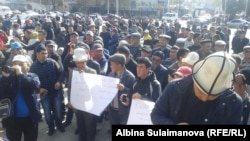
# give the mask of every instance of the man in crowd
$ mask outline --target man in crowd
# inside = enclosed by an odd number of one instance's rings
[[[76,110],[77,124],[77,126],[79,134],[79,141],[95,141],[96,131],[97,120],[97,116],[87,112],[79,110]],[[93,69],[88,67],[87,64],[88,56],[83,48],[79,47],[74,50],[73,57],[73,61],[74,61],[76,66],[74,69],[74,71],[76,71],[80,73],[87,73],[96,74],[96,71]],[[71,69],[69,76],[68,85],[69,90],[68,91],[68,97],[70,98],[71,92],[73,72]],[[68,104],[70,108],[74,108],[72,103],[71,103],[69,98],[69,104]]]
[[[193,36],[193,44],[190,46],[188,46],[189,50],[192,51],[196,51],[200,49],[201,48],[200,44],[201,38],[201,34],[199,33],[195,33]]]
[[[134,82],[133,84],[132,91],[132,99],[142,99],[146,100],[153,101],[155,102],[161,94],[162,91],[160,82],[157,79],[154,72],[151,70],[152,64],[152,63],[149,58],[145,57],[139,57],[137,60],[137,77]]]
[[[117,124],[121,124],[125,125],[126,124],[128,119],[131,102],[131,92],[133,83],[135,79],[135,77],[130,71],[126,69],[125,65],[126,61],[125,55],[124,55],[120,53],[115,53],[114,55],[110,56],[109,60],[110,62],[111,72],[107,75],[111,77],[119,78],[120,80],[116,87],[117,87],[118,91],[117,95],[116,95],[109,106],[109,114],[110,124],[112,125]]]
[[[38,130],[39,112],[36,107],[37,103],[37,99],[34,99],[33,95],[36,90],[40,88],[40,83],[39,79],[37,75],[33,73],[29,73],[30,64],[25,56],[21,55],[17,55],[12,59],[13,64],[11,68],[12,68],[13,72],[6,70],[2,71],[2,76],[0,80],[0,94],[1,98],[9,98],[13,104],[13,115],[3,120],[3,124],[5,125],[6,129],[7,138],[12,141],[20,141],[23,137],[25,141],[37,141],[38,135]]]
[[[126,69],[127,69],[131,72],[132,72],[134,76],[137,76],[136,65],[137,63],[136,62],[131,55],[129,48],[125,45],[121,45],[123,46],[119,46],[117,49],[117,53],[119,53],[124,54],[126,58],[126,62],[125,65]]]
[[[215,43],[214,50],[215,52],[222,51],[226,51],[226,42],[222,40],[217,40]]]
[[[212,53],[211,49],[212,47],[212,41],[207,39],[204,39],[206,40],[202,40],[201,43],[200,41],[201,47],[198,51],[197,49],[197,52],[199,55],[200,60],[204,59],[206,57]]]
[[[41,84],[41,86],[39,90],[41,102],[44,112],[46,121],[48,125],[49,129],[47,133],[48,136],[54,135],[55,125],[60,132],[65,132],[65,130],[63,126],[62,125],[62,106],[63,92],[62,88],[63,76],[63,70],[58,64],[55,60],[48,58],[48,53],[46,48],[44,45],[40,44],[37,48],[36,52],[37,60],[32,64],[31,68],[31,72],[36,73],[38,76],[40,80]]]
[[[144,45],[141,49],[141,57],[147,57],[151,58],[152,49],[151,48],[149,45]]]
[[[141,34],[139,33],[132,33],[131,36],[131,43],[129,48],[132,56],[136,61],[137,56],[138,57],[140,57],[141,49],[142,47],[140,42],[141,36]]]
[[[242,29],[241,28],[238,32],[238,35],[234,36],[232,40],[232,49],[234,54],[237,54],[242,52],[245,45],[246,46],[249,42],[249,38],[246,37],[246,31]]]
[[[168,69],[164,66],[162,65],[164,60],[163,61],[164,57],[164,53],[160,51],[158,51],[154,53],[151,58],[152,62],[152,70],[155,74],[158,81],[160,82],[162,90],[164,89],[168,82],[168,73],[169,75]]]
[[[159,51],[159,50],[163,52],[165,57],[164,60],[167,58],[169,58],[169,55],[170,49],[173,47],[169,45],[169,41],[171,38],[170,36],[162,34],[162,35],[159,36],[159,46],[158,48],[154,48],[152,52],[152,54],[157,51]]]
[[[166,88],[162,95],[157,101],[152,111],[151,115],[151,119],[154,124],[164,124],[185,125],[218,124],[242,124],[242,101],[240,97],[234,92],[231,89],[234,76],[233,72],[234,72],[236,65],[235,61],[230,55],[223,52],[219,52],[212,54],[194,65],[192,70],[192,74],[182,79],[175,81],[171,81]],[[206,76],[206,79],[203,77]]]

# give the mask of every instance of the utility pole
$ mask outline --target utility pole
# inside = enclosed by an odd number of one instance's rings
[[[246,4],[245,13],[245,21],[247,18],[248,5],[249,0],[246,0]]]
[[[225,13],[224,13],[226,17],[227,13],[227,0],[225,0],[225,9],[224,7]]]
[[[109,0],[107,0],[107,14],[109,14],[110,5]]]
[[[116,0],[116,15],[119,15],[119,0]]]
[[[181,13],[180,12],[180,7],[181,3],[180,5],[180,0],[178,0],[178,12],[177,10],[178,18]]]

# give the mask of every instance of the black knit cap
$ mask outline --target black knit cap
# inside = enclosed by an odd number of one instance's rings
[[[45,51],[46,49],[45,45],[41,44],[39,44],[36,49],[36,52],[39,53],[41,51]]]

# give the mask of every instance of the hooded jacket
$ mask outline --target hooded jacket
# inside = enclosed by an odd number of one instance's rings
[[[142,98],[148,100],[153,101],[155,102],[161,94],[161,86],[160,82],[156,79],[156,76],[154,72],[152,71],[150,71],[147,78],[143,79],[137,78],[136,79],[133,84],[133,88],[132,93],[133,94],[137,92],[142,95]]]

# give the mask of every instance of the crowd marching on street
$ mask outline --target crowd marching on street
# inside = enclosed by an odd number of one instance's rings
[[[245,34],[250,31],[243,27],[238,27],[236,33],[232,33],[226,24],[211,23],[202,25],[182,25],[178,20],[169,22],[148,17],[130,18],[126,19],[119,16],[111,15],[108,20],[104,20],[89,16],[83,17],[72,14],[67,16],[46,17],[32,17],[26,20],[23,27],[20,20],[6,25],[8,17],[1,17],[2,27],[0,31],[0,65],[1,69],[0,88],[0,99],[10,98],[13,104],[13,115],[7,118],[2,119],[2,126],[6,132],[6,138],[11,141],[21,141],[22,137],[26,141],[38,141],[39,122],[46,122],[48,136],[53,136],[56,130],[63,133],[72,122],[74,116],[76,120],[76,128],[74,132],[78,137],[78,141],[94,141],[100,124],[105,120],[109,121],[110,126],[107,130],[107,134],[111,134],[111,125],[127,125],[132,99],[138,99],[152,101],[155,105],[150,115],[153,125],[195,125],[218,124],[233,124],[246,125],[250,124],[250,100],[249,96],[250,90],[250,48],[249,39]],[[99,117],[95,115],[75,108],[71,102],[72,75],[73,71],[118,78],[117,91],[116,95]],[[64,91],[65,87],[68,91],[65,98]],[[228,38],[233,34],[233,40]]]

